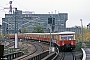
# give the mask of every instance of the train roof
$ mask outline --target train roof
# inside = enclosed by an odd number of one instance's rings
[[[60,34],[75,34],[75,32],[67,31],[63,32],[58,33]]]
[[[65,31],[66,32],[62,32],[52,33],[50,34],[75,34],[75,32]],[[51,33],[24,33],[25,34],[34,34],[32,35],[36,34],[34,35],[38,34],[43,35],[47,35]]]

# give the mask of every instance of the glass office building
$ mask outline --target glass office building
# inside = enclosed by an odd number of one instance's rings
[[[28,33],[32,32],[35,26],[39,25],[43,27],[45,32],[49,32],[50,26],[48,23],[48,18],[53,17],[51,18],[55,18],[55,23],[54,27],[55,25],[54,32],[69,31],[75,31],[76,33],[80,33],[81,31],[81,29],[79,28],[72,28],[74,29],[70,28],[66,28],[66,22],[68,19],[68,13],[64,13],[52,14],[23,14],[21,10],[20,12],[18,9],[17,13],[9,14],[5,14],[5,18],[2,18],[2,32],[4,35],[10,33],[10,34],[14,34],[15,32],[15,28],[17,31],[18,32],[23,32],[24,28],[25,30],[26,28]]]

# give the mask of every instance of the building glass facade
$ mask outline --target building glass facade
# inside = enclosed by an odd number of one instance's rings
[[[17,13],[9,14],[5,14],[5,18],[2,18],[2,32],[4,35],[8,33],[10,34],[14,34],[15,32],[15,22],[16,24],[16,30],[19,32],[23,32],[24,29],[27,28],[27,32],[29,33],[33,31],[34,27],[37,25],[39,25],[43,27],[45,32],[48,32],[48,30],[50,27],[48,23],[48,18],[51,17],[55,18],[55,26],[54,24],[55,27],[54,32],[69,31],[75,31],[77,34],[79,32],[80,34],[81,30],[80,28],[75,29],[77,28],[66,28],[66,22],[68,19],[68,13],[64,13],[52,14],[22,14],[22,11],[17,11]]]

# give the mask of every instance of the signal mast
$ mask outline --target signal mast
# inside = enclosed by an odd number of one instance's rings
[[[9,9],[9,14],[12,14],[12,9],[15,9],[17,7],[12,7],[12,2],[14,1],[9,1],[10,6],[8,7],[4,7],[4,9]]]

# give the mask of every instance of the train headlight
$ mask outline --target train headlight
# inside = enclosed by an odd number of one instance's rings
[[[64,45],[64,41],[62,41],[62,45]]]
[[[25,38],[26,38],[26,37],[25,36]]]
[[[71,45],[73,45],[73,41],[71,41]]]

